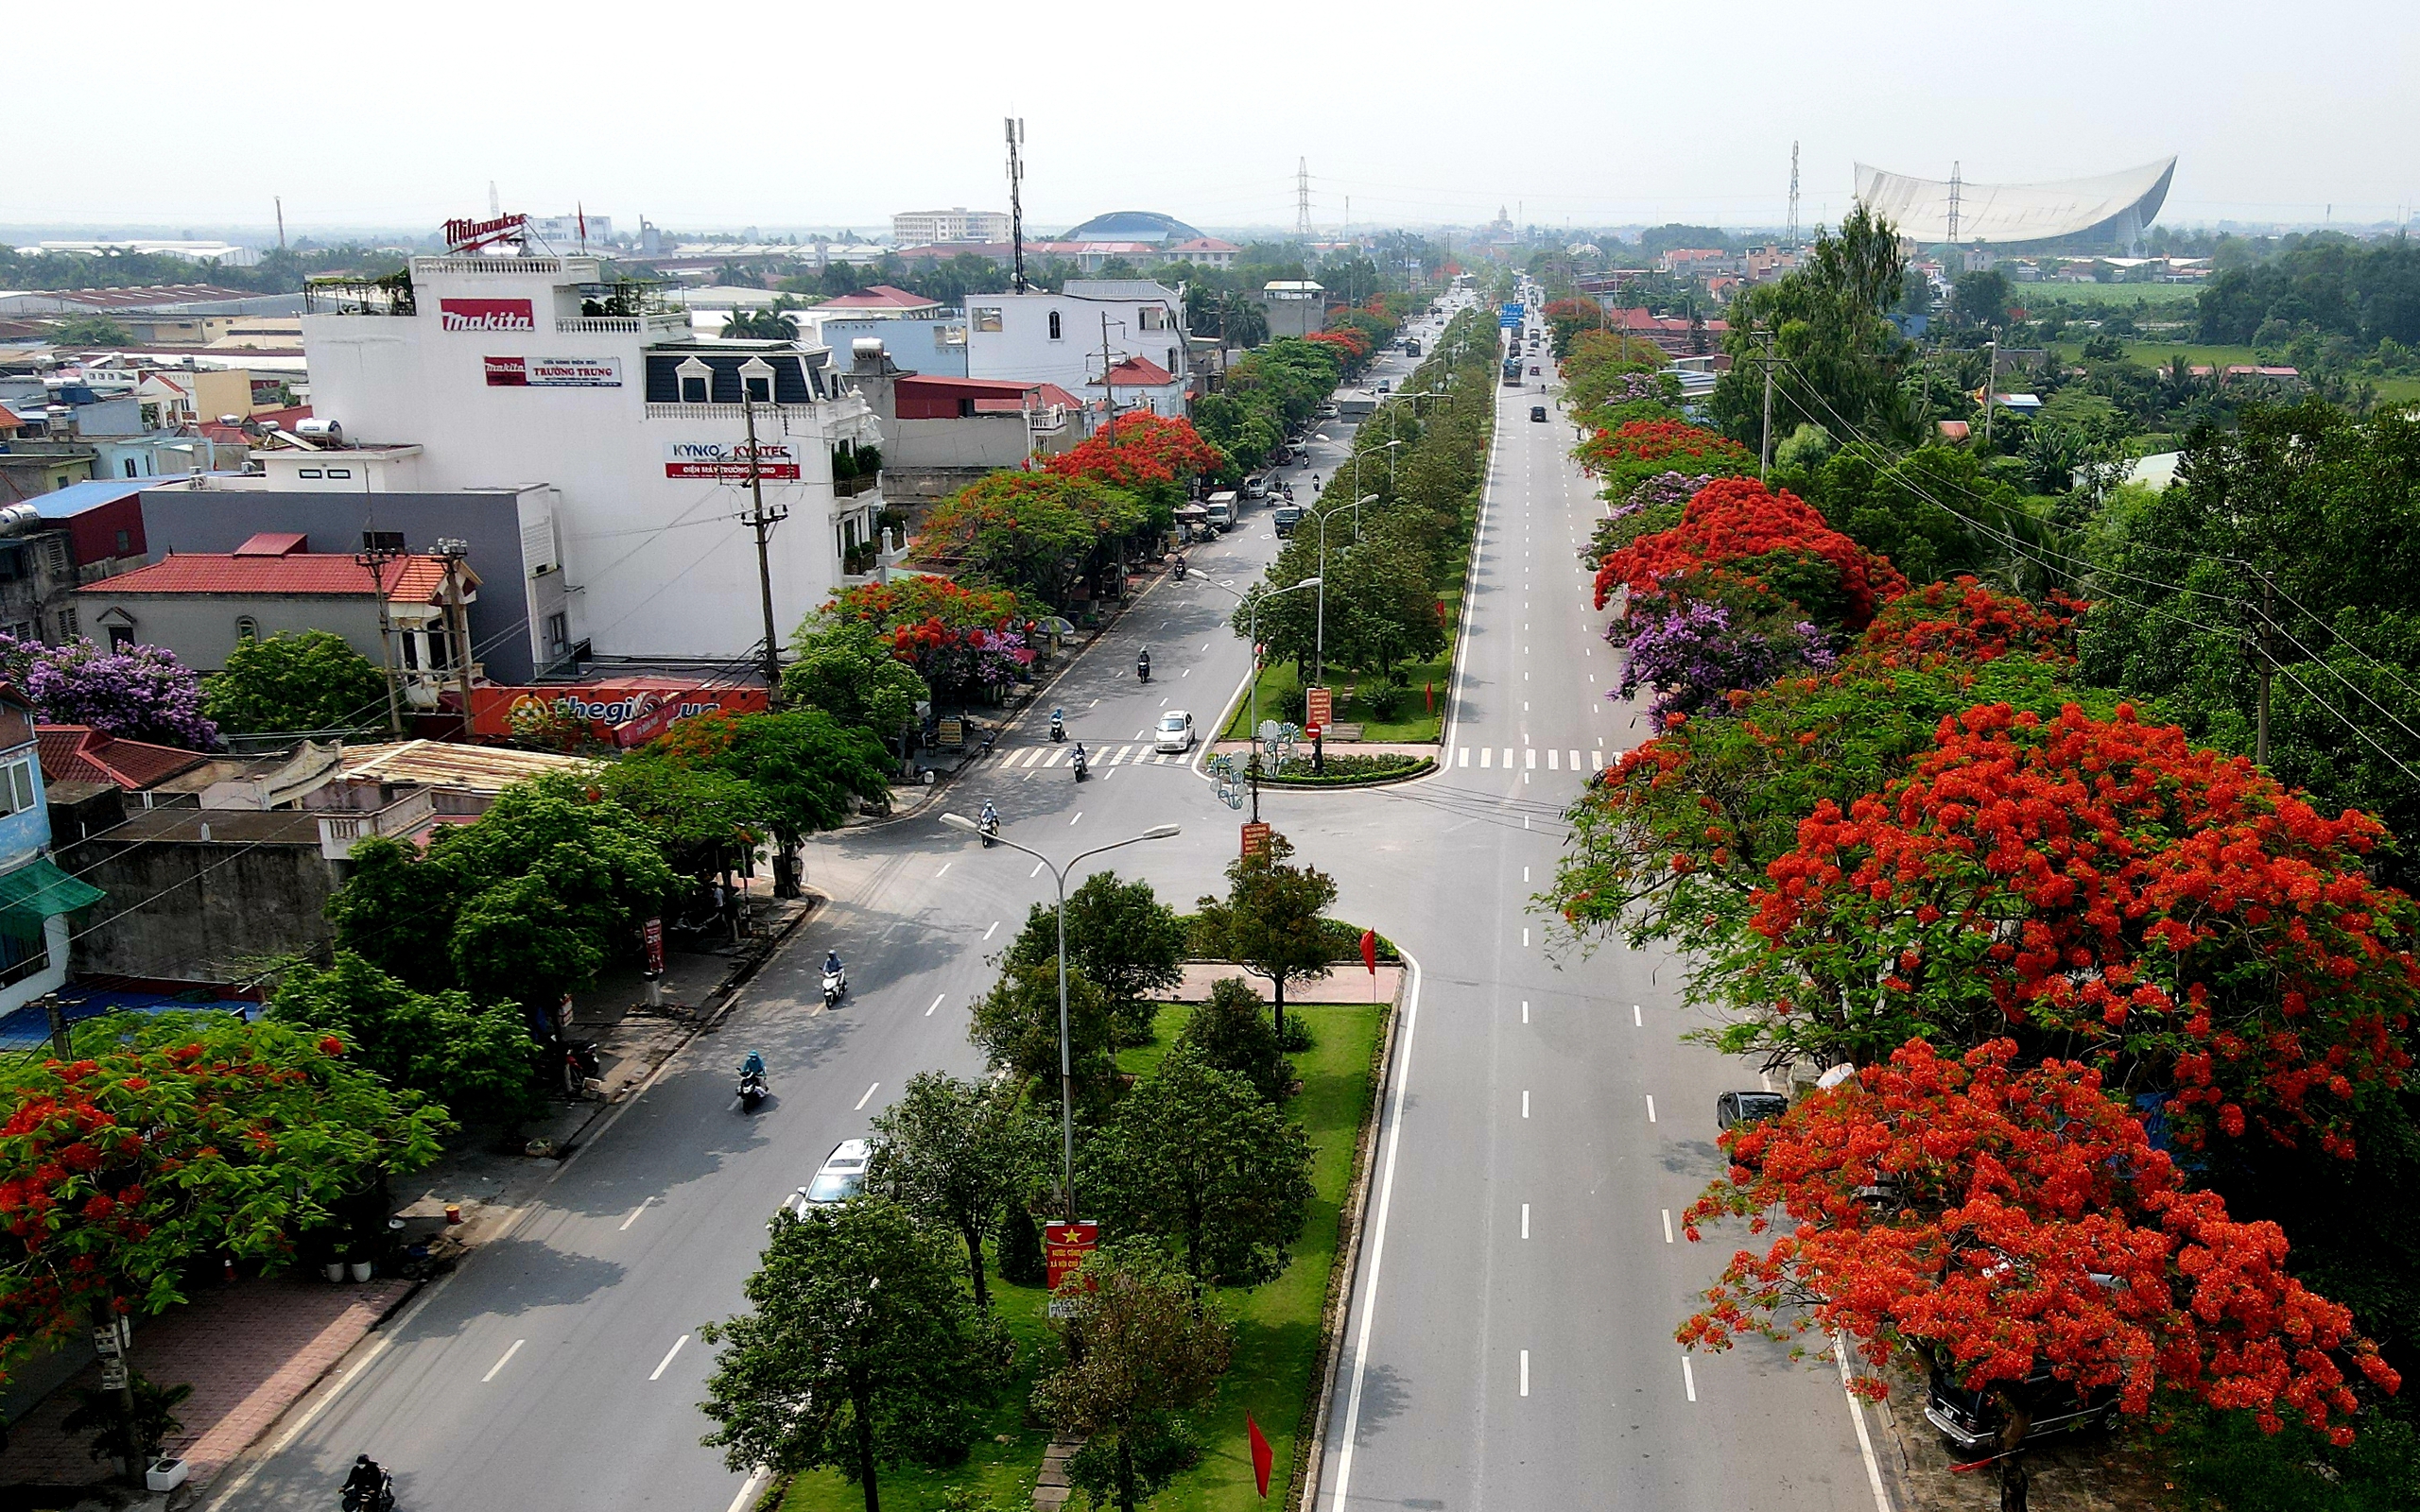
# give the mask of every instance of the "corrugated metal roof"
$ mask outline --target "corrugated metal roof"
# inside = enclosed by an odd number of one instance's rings
[[[339,771],[343,779],[404,782],[492,794],[510,784],[557,771],[584,772],[596,765],[585,759],[551,753],[427,740],[345,747]]]

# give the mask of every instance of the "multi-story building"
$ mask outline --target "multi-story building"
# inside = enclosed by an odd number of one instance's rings
[[[893,240],[900,247],[942,243],[983,243],[1008,240],[1011,234],[1010,217],[1005,213],[971,211],[962,206],[950,209],[895,214],[891,218]]]
[[[973,379],[1048,383],[1091,401],[1111,396],[1125,408],[1143,402],[1161,416],[1183,416],[1191,372],[1182,294],[1151,280],[1068,280],[1063,291],[969,295],[966,376]],[[1105,368],[1115,394],[1103,385]]]
[[[51,858],[52,835],[31,705],[18,690],[0,684],[0,1016],[10,1012],[65,985],[69,960],[69,915],[102,900],[105,892],[60,868]]]
[[[316,423],[340,426],[348,454],[305,455],[320,489],[441,492],[548,484],[556,490],[551,519],[566,585],[567,639],[589,659],[729,663],[763,644],[755,539],[749,523],[752,479],[776,524],[767,552],[779,634],[821,603],[842,577],[843,560],[870,547],[883,501],[852,462],[836,489],[835,461],[880,439],[869,406],[835,370],[828,349],[791,342],[700,340],[685,312],[662,305],[643,284],[608,282],[598,259],[576,256],[415,256],[402,280],[314,285],[302,324]]]

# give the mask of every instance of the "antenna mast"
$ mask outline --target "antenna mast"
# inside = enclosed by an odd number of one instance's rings
[[[1007,170],[1010,189],[1012,250],[1012,290],[1020,294],[1028,291],[1024,261],[1021,198],[1021,181],[1024,172],[1020,150],[1024,135],[1024,124],[1021,118],[1004,118],[1004,128],[1009,155]]]
[[[1305,158],[1298,158],[1297,189],[1298,209],[1297,229],[1298,239],[1307,243],[1313,235],[1310,215],[1309,186]]]
[[[1792,146],[1789,200],[1788,241],[1794,260],[1801,250],[1799,240],[1800,215],[1800,145],[1794,139]]]
[[[1960,163],[1954,160],[1952,177],[1949,183],[1949,193],[1947,215],[1947,242],[1953,246],[1959,241],[1962,180]]]

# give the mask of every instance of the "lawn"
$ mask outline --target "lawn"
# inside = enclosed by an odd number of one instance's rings
[[[1365,681],[1374,688],[1383,679],[1348,675],[1331,665],[1329,672],[1330,686],[1337,696],[1335,717],[1340,722],[1361,722],[1364,742],[1429,743],[1439,742],[1459,626],[1460,583],[1440,596],[1447,614],[1447,644],[1437,659],[1404,664],[1398,670],[1406,675],[1405,698],[1394,719],[1379,721],[1357,708],[1358,699],[1345,691]],[[1290,660],[1262,669],[1258,693],[1259,716],[1264,720],[1284,717],[1282,712],[1304,684]],[[1217,740],[1242,740],[1250,738],[1252,699],[1242,697]]]
[[[2193,301],[2201,291],[2201,285],[2189,284],[2144,284],[2138,283],[2078,284],[2047,282],[2027,284],[2010,283],[2011,302],[2034,310],[2059,301],[2078,305],[2131,305],[2140,301],[2154,305],[2182,305]]]
[[[1385,1005],[1317,1005],[1288,1008],[1314,1032],[1315,1047],[1293,1057],[1304,1087],[1287,1109],[1303,1124],[1314,1152],[1314,1202],[1288,1271],[1265,1287],[1222,1294],[1238,1325],[1234,1359],[1215,1404],[1193,1419],[1203,1447],[1202,1461],[1150,1503],[1166,1512],[1241,1507],[1254,1501],[1245,1422],[1249,1411],[1276,1451],[1271,1493],[1280,1495],[1293,1469],[1296,1435],[1310,1398],[1322,1316],[1339,1235],[1339,1216],[1372,1095],[1371,1074]],[[1061,1357],[1046,1319],[1041,1288],[1006,1285],[993,1273],[994,1305],[1018,1341],[1018,1379],[986,1428],[965,1465],[948,1471],[886,1471],[879,1487],[886,1509],[913,1512],[941,1508],[951,1490],[963,1486],[1000,1507],[1026,1507],[1049,1435],[1047,1429],[1025,1422],[1024,1406],[1035,1378]],[[795,1479],[781,1504],[785,1512],[861,1512],[863,1493],[835,1471],[821,1470]],[[1177,1036],[1190,1008],[1170,1005],[1158,1016],[1156,1043],[1122,1054],[1122,1069],[1139,1074],[1157,1062]]]

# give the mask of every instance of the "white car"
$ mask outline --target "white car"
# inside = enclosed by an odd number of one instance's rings
[[[809,1184],[797,1189],[782,1206],[795,1217],[804,1219],[815,1209],[839,1205],[856,1194],[863,1185],[873,1148],[872,1143],[862,1138],[841,1141],[827,1157]]]
[[[1197,739],[1193,718],[1188,712],[1169,711],[1163,714],[1154,732],[1152,750],[1162,753],[1187,753]]]

